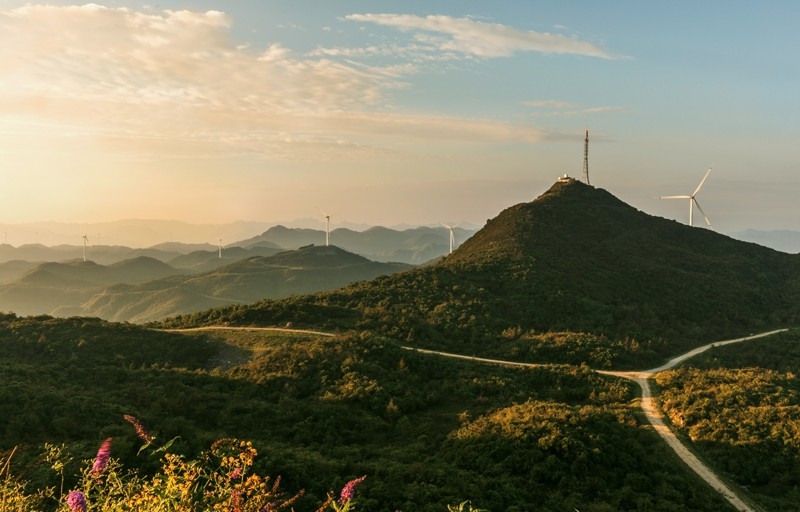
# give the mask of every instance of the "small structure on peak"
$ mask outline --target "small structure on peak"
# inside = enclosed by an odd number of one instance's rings
[[[565,173],[563,176],[558,178],[557,181],[559,183],[565,183],[573,181],[573,178],[569,177],[568,174]]]

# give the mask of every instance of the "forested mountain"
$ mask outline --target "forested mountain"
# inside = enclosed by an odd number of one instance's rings
[[[137,285],[120,284],[103,289],[84,301],[76,314],[98,317],[116,321],[146,322],[180,314],[195,312],[225,304],[245,304],[268,298],[278,298],[334,289],[356,282],[411,269],[407,264],[373,262],[333,246],[308,246],[294,251],[285,251],[269,256],[257,256],[243,259],[208,272],[188,275],[177,275]],[[187,261],[193,255],[187,255],[183,261]]]
[[[563,361],[646,366],[695,344],[699,340],[749,332],[755,328],[797,322],[800,309],[800,258],[703,229],[644,214],[604,191],[571,179],[557,181],[541,198],[506,209],[438,264],[328,293],[220,310],[172,320],[165,325],[198,325],[222,320],[231,324],[277,325],[290,321],[331,328],[366,328],[428,347],[445,347],[472,351],[526,354],[533,359],[547,353]],[[542,340],[533,333],[554,331],[584,332],[591,341],[567,350],[551,350],[552,341]]]
[[[728,504],[680,463],[642,417],[634,384],[592,371],[599,368],[649,368],[690,347],[768,326],[797,324],[800,294],[798,257],[642,213],[602,190],[564,179],[534,201],[509,207],[442,261],[327,292],[218,308],[168,319],[149,327],[222,326],[226,328],[176,333],[95,319],[0,316],[0,367],[9,385],[0,387],[1,457],[16,447],[13,471],[39,487],[58,485],[59,479],[36,449],[44,442],[64,443],[86,460],[101,440],[113,436],[116,457],[149,471],[154,460],[137,455],[138,442],[121,415],[134,414],[150,425],[162,442],[175,438],[172,450],[185,457],[197,456],[217,438],[251,438],[262,454],[259,470],[282,477],[289,490],[307,489],[296,510],[315,510],[328,491],[355,477],[368,474],[358,506],[362,511],[405,510],[439,511],[464,499],[489,511],[728,511]],[[800,423],[798,330],[742,348],[715,347],[693,368],[680,368],[657,376],[666,415],[706,459],[752,501],[777,511],[796,509],[800,462],[793,434]],[[220,293],[228,293],[240,283],[257,281],[280,269],[304,268],[311,274],[367,264],[360,257],[335,247],[313,246],[292,252],[251,259],[198,277]],[[510,368],[424,354],[404,347],[444,347],[455,353],[551,364]],[[281,326],[290,324],[338,334],[229,329],[236,326]]]
[[[0,310],[13,312],[24,315],[57,314],[61,311],[67,311],[62,317],[71,314],[70,309],[78,305],[98,290],[113,283],[124,283],[137,284],[175,274],[180,272],[167,264],[152,258],[143,256],[106,266],[90,261],[77,260],[61,263],[45,263],[39,264],[27,272],[19,279],[0,286]]]
[[[447,254],[449,250],[449,230],[445,226],[433,228],[429,227],[418,227],[410,229],[398,230],[382,227],[372,227],[363,231],[356,231],[345,228],[334,228],[330,234],[330,243],[374,261],[385,262],[400,262],[418,265]],[[294,249],[311,244],[325,244],[325,231],[308,229],[289,228],[279,225],[269,229],[257,237],[239,242],[242,247],[250,247],[269,243],[288,249]],[[475,231],[454,226],[454,235],[457,246],[474,233]]]

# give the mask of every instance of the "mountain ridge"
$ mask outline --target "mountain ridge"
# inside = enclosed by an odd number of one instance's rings
[[[494,350],[528,333],[555,331],[585,332],[621,343],[624,339],[636,341],[618,350],[634,351],[634,345],[662,358],[691,346],[698,336],[711,338],[746,333],[753,329],[798,322],[800,298],[800,257],[734,239],[706,229],[691,227],[637,210],[606,191],[570,178],[559,181],[535,200],[508,207],[439,263],[312,297],[300,297],[274,302],[267,301],[238,309],[227,317],[224,309],[212,314],[231,323],[276,324],[290,320],[295,314],[307,319],[316,327],[373,329],[430,348]],[[332,312],[319,318],[319,326],[303,312],[322,303]],[[174,323],[207,323],[202,314],[192,318],[176,319]]]

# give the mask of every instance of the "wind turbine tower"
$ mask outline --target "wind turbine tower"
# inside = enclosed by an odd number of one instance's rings
[[[326,246],[329,246],[330,224],[330,219],[332,215],[333,214],[328,214],[320,209],[318,208],[319,210],[323,215],[326,221]]]
[[[589,137],[588,127],[585,131],[584,150],[583,173],[583,179],[588,186],[590,184],[589,177],[588,157]]]
[[[83,261],[86,262],[87,260],[87,249],[88,237],[85,233],[82,238],[83,238]]]
[[[222,239],[220,238],[218,238],[218,256],[221,260],[222,256],[222,248],[223,250]]]
[[[699,192],[707,179],[712,169],[710,165],[705,175],[697,187],[691,195],[660,196],[660,199],[688,199],[689,203],[689,226],[693,226],[693,209],[695,205],[703,216],[705,221],[709,228],[713,228],[708,218],[700,206],[695,197]]]
[[[452,226],[442,223],[443,226],[449,230],[449,254],[452,254],[454,247],[455,243],[454,230],[457,225]]]

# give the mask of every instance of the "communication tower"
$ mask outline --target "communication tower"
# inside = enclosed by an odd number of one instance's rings
[[[584,157],[583,166],[583,179],[588,186],[590,184],[589,177],[588,157],[589,137],[588,127],[585,131]]]

